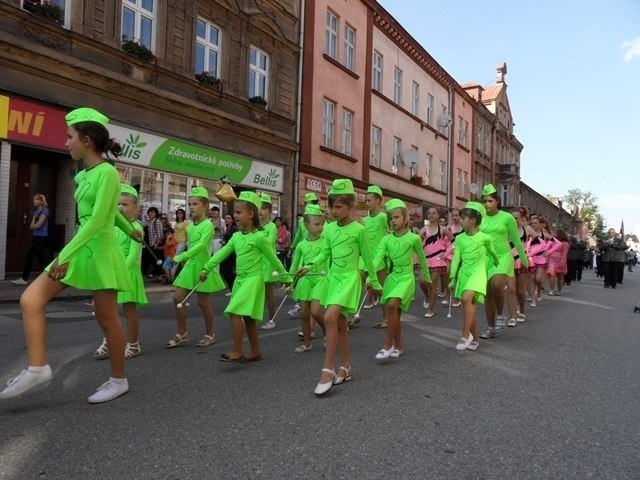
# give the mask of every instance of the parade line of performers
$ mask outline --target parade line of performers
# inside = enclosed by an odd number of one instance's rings
[[[452,307],[461,307],[464,319],[456,351],[477,351],[481,339],[491,339],[507,328],[526,322],[526,308],[536,307],[548,282],[548,295],[560,295],[567,271],[568,235],[560,230],[554,234],[543,216],[530,215],[524,206],[511,212],[500,211],[500,198],[492,184],[484,186],[481,202],[469,201],[462,210],[452,209],[447,221],[436,207],[429,209],[427,225],[418,232],[411,229],[408,209],[401,199],[392,199],[382,204],[383,192],[377,185],[369,186],[365,199],[369,213],[360,223],[354,216],[356,194],[350,179],[335,179],[329,192],[328,221],[314,193],[306,194],[304,215],[299,221],[292,264],[287,272],[276,255],[276,229],[271,219],[271,196],[244,191],[234,203],[234,218],[239,230],[212,256],[210,248],[215,228],[208,218],[209,192],[203,187],[193,187],[187,202],[192,221],[186,228],[188,249],[172,257],[182,267],[173,282],[177,332],[165,345],[171,349],[190,341],[187,325],[187,299],[197,303],[204,318],[204,335],[196,344],[203,348],[215,344],[214,313],[208,295],[227,288],[216,268],[227,258],[235,255],[236,277],[225,313],[231,321],[233,342],[229,351],[221,355],[219,361],[248,363],[262,360],[258,327],[275,328],[274,284],[286,284],[288,293],[300,306],[302,328],[296,353],[310,352],[317,327],[323,330],[325,357],[314,393],[320,395],[353,378],[348,331],[359,323],[361,308],[380,308],[380,320],[374,326],[387,332],[376,358],[379,362],[402,357],[404,348],[400,318],[415,299],[416,277],[424,295],[425,318],[434,317],[437,302]],[[49,382],[53,376],[46,355],[46,304],[68,286],[92,291],[95,316],[105,338],[93,356],[110,358],[110,376],[87,401],[95,404],[109,401],[129,392],[124,359],[140,356],[138,307],[147,304],[140,264],[144,244],[142,227],[138,221],[138,192],[129,185],[120,184],[116,168],[104,158],[120,153],[120,146],[108,136],[108,118],[91,108],[80,108],[67,114],[67,146],[74,161],[83,161],[85,168],[76,175],[76,200],[80,225],[76,235],[39,277],[24,292],[20,300],[29,364],[0,391],[0,399],[11,399]],[[488,325],[482,332],[478,330],[476,310],[483,303]],[[119,318],[118,304],[122,304],[127,324],[126,335]],[[245,333],[249,344],[248,352],[242,347]],[[269,320],[263,324],[266,301]]]

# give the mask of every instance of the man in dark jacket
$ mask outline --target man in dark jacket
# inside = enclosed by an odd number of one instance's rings
[[[628,247],[621,236],[616,235],[615,229],[611,228],[608,232],[608,238],[598,244],[598,248],[602,253],[602,262],[604,277],[604,288],[616,288],[619,277],[619,271],[624,269],[624,263],[626,259],[626,255],[625,251]]]

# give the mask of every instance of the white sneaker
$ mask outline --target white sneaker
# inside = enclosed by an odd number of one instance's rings
[[[21,278],[20,278],[16,280],[12,280],[11,283],[14,285],[20,286],[24,286],[28,285],[28,281],[25,280]]]
[[[474,351],[476,351],[477,350],[479,346],[479,342],[474,340],[474,341],[471,342],[467,348],[467,350]]]
[[[271,320],[270,320],[266,322],[260,327],[263,330],[269,330],[275,328],[276,326],[275,322]]]
[[[391,358],[398,358],[402,355],[403,351],[404,350],[395,349],[395,347],[393,351],[390,355]]]
[[[45,365],[40,372],[36,372],[29,370],[31,367],[26,370],[22,370],[19,375],[9,380],[6,387],[0,393],[0,399],[8,399],[17,397],[41,385],[48,383],[52,377],[52,371],[49,365]]]
[[[127,393],[129,390],[128,382],[126,378],[122,379],[114,379],[112,376],[108,381],[102,384],[93,395],[88,398],[88,403],[104,403],[115,399]]]
[[[423,301],[423,308],[426,308],[424,309],[428,308],[429,305],[427,301],[425,301],[427,300]]]
[[[502,315],[497,315],[496,318],[495,324],[495,328],[496,330],[500,330],[504,329],[506,324],[505,317]]]
[[[457,351],[462,351],[466,350],[470,346],[474,339],[473,335],[469,334],[468,338],[461,337],[455,347]]]
[[[226,294],[225,292],[225,297],[230,297],[232,294],[232,292],[227,292]]]
[[[449,305],[449,301],[446,299],[445,299],[441,301],[441,304],[444,305]]]
[[[365,305],[361,308],[366,309],[371,309],[375,306],[371,303],[366,305]]]
[[[296,304],[292,309],[288,311],[288,315],[291,317],[295,317],[299,315],[301,310],[301,308],[299,304]]]

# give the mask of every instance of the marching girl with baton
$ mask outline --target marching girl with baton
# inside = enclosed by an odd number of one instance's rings
[[[208,347],[216,342],[214,330],[214,314],[209,298],[209,294],[224,289],[225,285],[217,271],[212,273],[207,280],[199,282],[199,276],[204,266],[210,258],[210,247],[212,242],[214,230],[213,223],[208,219],[209,195],[207,188],[198,186],[192,188],[188,201],[192,223],[186,227],[187,239],[189,247],[186,251],[174,257],[174,263],[186,263],[173,283],[176,288],[174,299],[176,306],[176,316],[178,331],[174,337],[166,344],[166,348],[173,348],[189,340],[187,328],[187,309],[182,308],[188,293],[195,289],[198,294],[198,304],[203,313],[205,324],[205,333],[202,339],[197,343],[197,347]]]
[[[352,214],[356,198],[352,182],[348,179],[335,179],[329,192],[329,204],[334,222],[328,224],[324,230],[324,245],[318,256],[298,271],[299,276],[304,276],[309,270],[316,271],[330,258],[330,266],[328,272],[328,292],[325,302],[326,351],[324,364],[319,382],[313,392],[317,395],[322,395],[328,392],[332,387],[351,380],[352,374],[349,346],[347,315],[356,312],[361,294],[362,284],[358,268],[359,259],[361,255],[371,281],[371,286],[374,293],[379,293],[382,289],[379,283],[370,253],[365,227],[354,219]],[[339,347],[343,365],[339,367],[338,372],[334,370],[335,354]]]
[[[314,276],[306,275],[298,280],[292,296],[301,306],[301,324],[303,335],[303,344],[298,346],[294,351],[300,353],[311,351],[312,327],[317,321],[324,333],[324,318],[321,304],[325,299],[327,293],[328,283],[325,276]],[[312,261],[320,252],[323,246],[324,239],[322,235],[325,219],[321,208],[317,205],[306,205],[304,212],[304,224],[307,231],[307,237],[298,244],[290,270],[293,274],[302,266]],[[326,272],[326,265],[321,265],[321,269]]]
[[[258,331],[256,322],[263,322],[265,290],[263,259],[267,261],[279,275],[288,275],[275,253],[274,247],[269,243],[261,228],[259,214],[262,203],[259,195],[253,192],[243,191],[234,203],[234,217],[239,229],[231,238],[204,266],[200,275],[200,281],[206,281],[217,265],[235,251],[236,257],[236,279],[233,285],[232,294],[225,312],[230,317],[232,325],[233,345],[231,351],[220,356],[220,361],[245,363],[262,360]],[[243,337],[245,329],[250,344],[251,352],[246,358],[243,353]]]
[[[128,340],[125,351],[125,358],[132,358],[141,354],[141,349],[139,345],[139,318],[137,307],[147,305],[148,303],[140,266],[141,261],[142,245],[123,233],[121,229],[115,227],[116,243],[124,254],[127,269],[132,285],[132,290],[118,292],[117,298],[118,304],[122,304],[127,323],[127,332]],[[138,201],[138,192],[130,185],[122,184],[119,205],[120,211],[131,224],[133,228],[143,235],[144,231],[142,226],[137,219],[139,210]],[[109,353],[106,337],[93,355],[95,358],[105,358]]]
[[[92,291],[96,318],[102,329],[111,353],[110,362],[111,374],[109,380],[100,386],[96,393],[88,398],[89,403],[103,403],[114,399],[128,392],[129,388],[124,369],[125,355],[125,338],[118,314],[117,292],[130,290],[132,286],[128,275],[124,256],[116,242],[114,224],[141,242],[143,238],[117,210],[118,200],[120,196],[120,183],[116,169],[102,156],[111,153],[118,156],[121,147],[109,136],[107,128],[109,118],[91,108],[78,108],[64,116],[68,126],[66,146],[75,161],[83,161],[84,167],[74,178],[77,186],[74,194],[80,226],[74,238],[63,248],[58,257],[22,294],[20,302],[27,346],[28,368],[9,381],[5,389],[0,392],[0,400],[16,397],[48,382],[52,377],[52,370],[47,361],[46,348],[46,326],[45,305],[68,286]]]
[[[260,195],[261,205],[259,212],[263,235],[267,238],[268,244],[272,246],[274,253],[276,253],[277,227],[271,218],[272,212],[272,201],[270,195],[264,193]],[[271,275],[272,270],[268,261],[264,260],[263,263],[265,286],[265,293],[267,312],[270,319],[262,324],[261,329],[268,330],[276,327],[274,319],[276,314],[275,299],[273,288],[273,284],[277,281],[276,277]]]
[[[386,306],[389,322],[386,339],[381,350],[376,355],[376,360],[385,360],[390,357],[399,358],[403,351],[403,343],[401,337],[401,325],[400,318],[402,311],[407,311],[414,297],[415,291],[414,256],[418,259],[421,269],[423,282],[431,285],[431,278],[420,237],[411,231],[408,211],[405,203],[398,199],[393,199],[386,202],[385,206],[392,232],[383,237],[377,251],[374,263],[376,269],[383,268],[387,259],[392,268],[385,280],[382,293],[381,303]]]

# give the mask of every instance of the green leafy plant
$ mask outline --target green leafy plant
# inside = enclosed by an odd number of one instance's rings
[[[250,98],[249,97],[249,102],[253,104],[264,106],[268,105],[267,104],[267,101],[261,96],[255,96]]]
[[[195,79],[202,84],[214,87],[219,87],[221,84],[221,80],[218,78],[212,75],[207,71],[203,71],[202,73],[195,75]]]
[[[142,44],[134,40],[128,39],[125,37],[123,37],[122,50],[129,54],[147,62],[152,62],[157,59],[153,52],[148,48]]]

